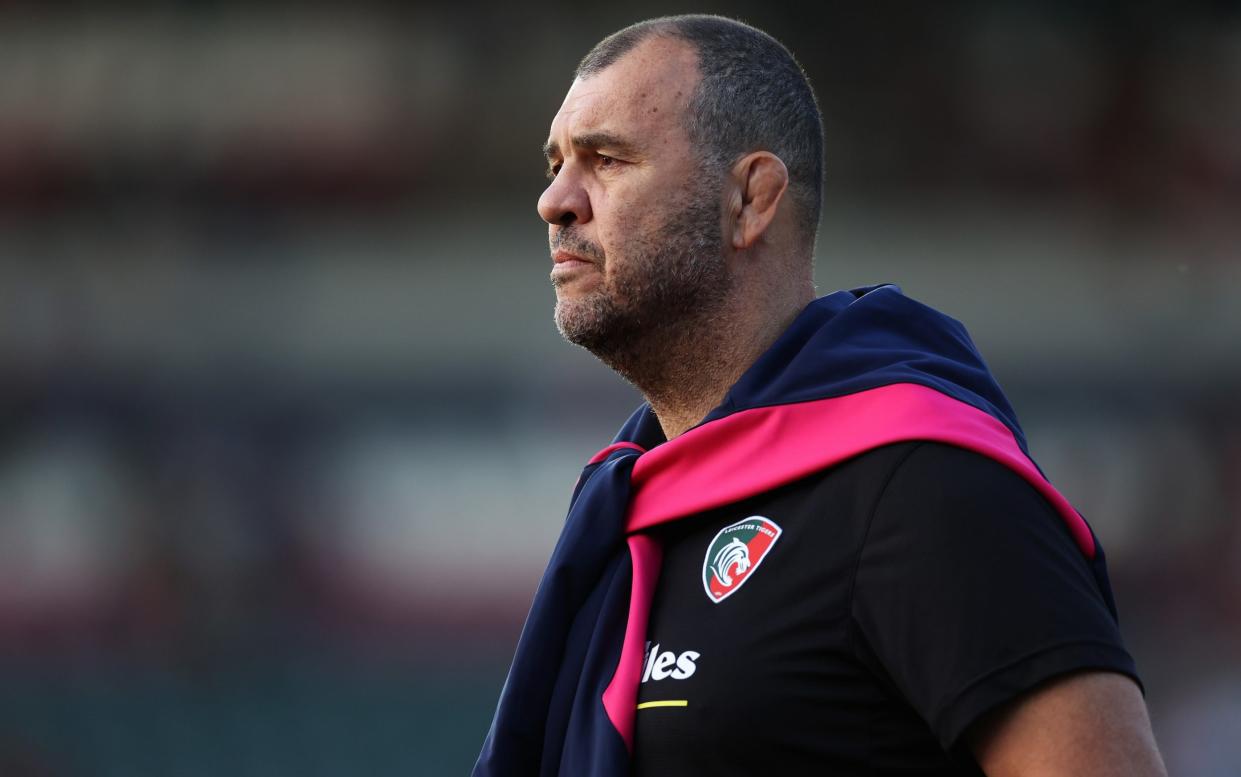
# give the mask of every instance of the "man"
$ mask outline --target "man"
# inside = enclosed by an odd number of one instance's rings
[[[1088,527],[1031,463],[1014,414],[959,324],[885,286],[814,298],[811,265],[820,204],[822,137],[820,113],[800,67],[780,44],[754,28],[719,17],[689,16],[646,21],[604,39],[582,62],[545,145],[551,179],[538,207],[549,228],[558,328],[638,387],[648,401],[582,472],[561,537],[533,605],[475,775],[674,775],[823,774],[1162,775],[1133,663],[1120,641],[1101,551]]]

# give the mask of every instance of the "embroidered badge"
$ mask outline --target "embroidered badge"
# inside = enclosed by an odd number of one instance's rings
[[[703,584],[708,597],[714,603],[720,602],[735,592],[752,575],[781,534],[781,528],[769,519],[761,516],[752,516],[721,529],[708,547],[703,566]]]

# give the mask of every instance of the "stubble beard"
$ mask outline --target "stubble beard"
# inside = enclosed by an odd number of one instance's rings
[[[723,256],[720,216],[714,193],[690,190],[682,206],[658,229],[629,238],[622,255],[609,258],[610,269],[597,290],[581,298],[556,301],[555,316],[556,327],[567,341],[583,347],[640,387],[651,377],[673,365],[666,364],[687,340],[708,332],[728,296],[731,282]],[[597,247],[581,242],[567,226],[558,236],[558,245],[594,258],[601,256]]]

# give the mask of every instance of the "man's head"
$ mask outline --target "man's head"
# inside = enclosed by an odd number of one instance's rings
[[[552,180],[539,202],[539,212],[548,223],[555,268],[552,275],[558,298],[555,320],[566,337],[606,359],[644,339],[664,336],[692,321],[708,321],[724,306],[749,268],[741,260],[764,246],[803,263],[808,277],[821,196],[822,132],[818,109],[803,72],[786,50],[767,34],[734,21],[708,15],[656,19],[631,26],[601,41],[582,61],[564,103],[553,122],[546,150]]]
[[[585,79],[604,70],[644,41],[657,36],[683,41],[695,51],[698,78],[682,123],[702,164],[722,176],[734,162],[748,152],[758,150],[770,151],[784,162],[789,172],[789,193],[799,213],[797,220],[811,243],[817,230],[821,206],[823,171],[823,128],[821,112],[805,73],[789,51],[770,35],[736,20],[710,15],[686,15],[648,20],[623,29],[602,40],[581,61],[574,76]]]

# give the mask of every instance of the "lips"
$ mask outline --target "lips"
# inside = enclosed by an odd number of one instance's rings
[[[562,249],[559,249],[552,253],[552,259],[555,265],[560,266],[560,265],[573,266],[579,264],[593,264],[590,260]]]
[[[558,290],[558,295],[567,283],[579,282],[586,278],[598,275],[597,263],[574,253],[562,249],[558,249],[552,253],[553,267],[550,274],[552,283]]]

